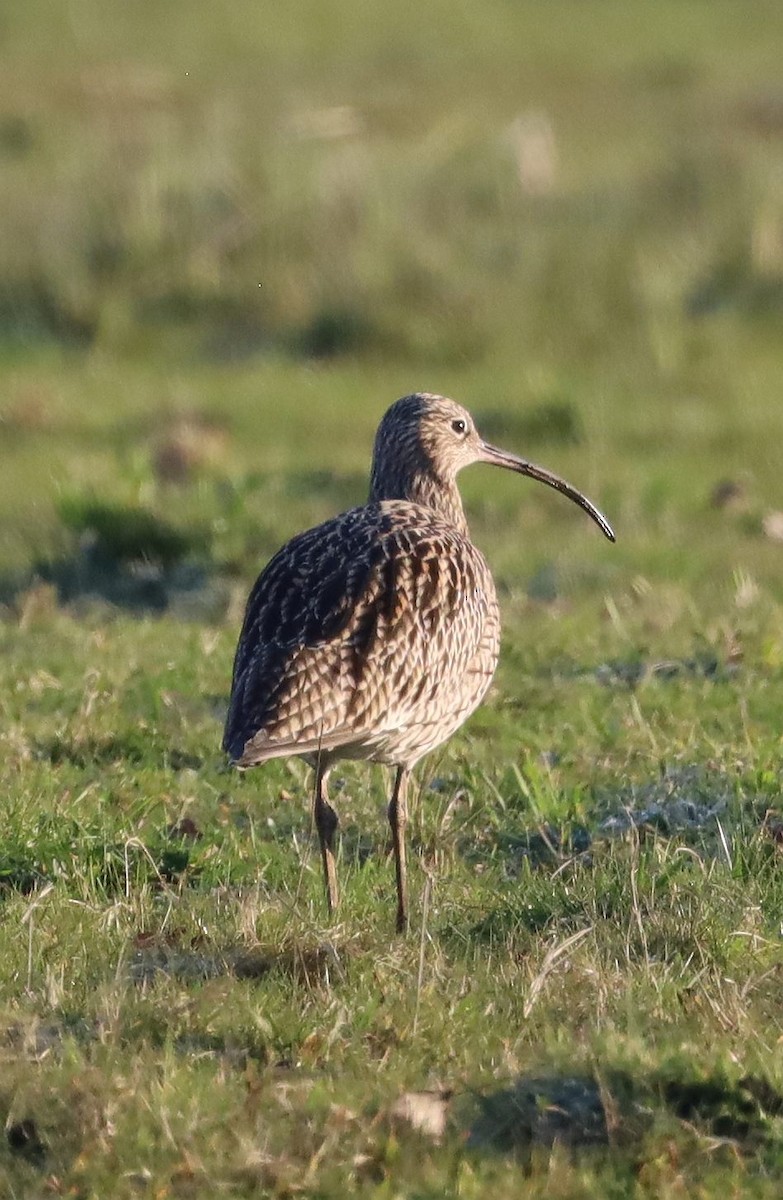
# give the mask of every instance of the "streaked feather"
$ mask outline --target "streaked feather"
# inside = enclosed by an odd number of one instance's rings
[[[292,539],[269,563],[251,592],[235,659],[231,701],[223,746],[239,766],[253,765],[283,755],[371,758],[376,761],[412,764],[450,734],[482,699],[495,667],[499,626],[494,586],[485,559],[464,534],[430,508],[404,501],[386,500],[354,509]]]

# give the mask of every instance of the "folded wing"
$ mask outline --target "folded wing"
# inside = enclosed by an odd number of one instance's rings
[[[386,501],[350,511],[294,538],[269,562],[251,592],[235,658],[231,697],[223,747],[238,765],[249,766],[277,756],[353,748],[358,756],[383,757],[384,744],[409,725],[436,720],[448,709],[479,651],[489,602],[485,588],[491,584],[485,562],[472,544],[426,509],[400,501]]]

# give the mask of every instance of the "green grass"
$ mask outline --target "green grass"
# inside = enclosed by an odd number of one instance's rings
[[[282,8],[273,18],[236,4],[97,6],[8,5],[0,17],[0,788],[3,799],[0,877],[0,1193],[14,1197],[412,1196],[777,1197],[783,1160],[781,699],[783,691],[783,547],[769,534],[780,500],[783,226],[779,4],[688,0],[437,4],[412,12],[334,2]],[[310,772],[295,759],[240,776],[227,771],[218,746],[242,604],[254,575],[285,538],[364,498],[373,432],[385,405],[414,387],[446,392],[469,405],[492,440],[558,469],[605,509],[619,535],[614,548],[564,499],[500,472],[476,469],[462,478],[472,531],[497,576],[504,622],[503,659],[487,703],[452,741],[419,767],[411,829],[412,935],[395,938],[383,771],[349,764],[340,773],[342,909],[328,919],[309,812]],[[413,1127],[399,1106],[403,1097],[443,1121],[441,1135]],[[529,153],[544,154],[543,176],[530,176]]]

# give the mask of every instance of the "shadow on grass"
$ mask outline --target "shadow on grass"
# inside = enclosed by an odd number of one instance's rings
[[[149,763],[151,755],[156,753],[149,732],[145,730],[131,730],[123,735],[79,736],[71,738],[57,737],[32,744],[35,758],[50,762],[53,766],[68,764],[83,769],[93,766],[102,767],[114,764],[137,765]],[[163,766],[176,771],[187,769],[196,770],[204,766],[204,757],[173,748],[164,746],[159,749]]]
[[[274,893],[277,879],[282,886],[295,879],[302,868],[298,854],[303,854],[320,876],[318,841],[305,813],[300,817],[260,826],[239,854],[230,836],[228,845],[219,831],[201,829],[191,817],[185,817],[165,829],[151,830],[145,837],[108,835],[102,825],[91,827],[57,816],[9,835],[0,849],[0,902],[12,893],[27,895],[53,882],[67,890],[88,888],[102,902],[147,888],[155,892],[196,890],[205,894],[217,888],[253,886],[261,877]],[[341,875],[364,868],[368,863],[390,859],[391,849],[384,840],[373,841],[355,826],[347,826],[342,837],[338,869]],[[298,834],[299,853],[290,850],[293,834]],[[394,872],[389,864],[390,889]]]
[[[201,836],[198,831],[192,832],[184,822],[152,837],[145,844],[137,838],[107,841],[103,829],[89,829],[64,818],[40,826],[34,831],[23,831],[16,840],[7,839],[0,854],[0,899],[10,891],[25,895],[50,882],[68,883],[77,878],[104,897],[123,895],[146,886],[157,890],[172,886],[194,886],[200,882],[203,868],[199,847]]]
[[[136,947],[128,970],[131,981],[138,985],[152,985],[167,978],[183,981],[200,981],[228,976],[243,980],[260,981],[272,974],[282,976],[308,988],[331,984],[331,980],[345,978],[345,968],[341,956],[331,942],[310,946],[294,945],[275,949],[265,948],[228,947],[224,949],[207,949],[170,943],[156,936],[141,933],[136,939]]]
[[[525,1152],[535,1145],[551,1146],[556,1142],[570,1146],[600,1145],[608,1143],[611,1122],[607,1117],[605,1096],[595,1079],[588,1077],[567,1077],[551,1075],[521,1078],[511,1086],[475,1097],[477,1113],[469,1122],[467,1144],[470,1149],[509,1153]]]
[[[97,547],[85,546],[73,553],[59,558],[37,560],[28,572],[0,575],[0,606],[14,609],[25,623],[39,614],[47,615],[62,605],[78,612],[104,606],[143,615],[171,612],[193,619],[215,619],[223,616],[228,600],[226,584],[206,562],[190,561],[167,564],[150,560],[121,561],[105,556]]]
[[[46,1144],[42,1139],[35,1121],[30,1118],[26,1118],[6,1126],[6,1140],[10,1153],[25,1160],[31,1165],[37,1167],[43,1167],[46,1159]]]
[[[718,1071],[698,1076],[672,1070],[660,1071],[642,1079],[617,1070],[606,1075],[563,1076],[557,1074],[523,1077],[510,1086],[474,1097],[474,1108],[465,1121],[469,1149],[526,1157],[535,1146],[549,1148],[556,1144],[574,1149],[605,1146],[632,1152],[657,1114],[668,1115],[709,1137],[728,1141],[742,1152],[754,1151],[773,1137],[770,1121],[783,1113],[783,1095],[758,1076],[745,1076],[734,1082]]]
[[[227,601],[226,588],[217,581],[215,567],[210,558],[210,540],[205,530],[180,530],[155,513],[141,507],[104,502],[87,495],[67,498],[59,505],[62,522],[74,540],[74,551],[56,558],[38,560],[28,572],[0,576],[0,604],[15,607],[23,620],[58,604],[75,607],[97,602],[140,613],[160,613],[172,609],[201,618],[223,613]]]

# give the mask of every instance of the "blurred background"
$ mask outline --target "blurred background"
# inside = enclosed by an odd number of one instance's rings
[[[298,0],[272,7],[227,0],[4,2],[0,22],[0,601],[17,606],[95,600],[156,611],[176,606],[225,615],[230,580],[247,581],[285,536],[364,498],[372,433],[388,402],[415,388],[450,393],[473,410],[486,436],[563,472],[605,508],[620,536],[613,550],[564,502],[520,481],[468,472],[465,488],[476,534],[507,588],[535,601],[674,582],[708,611],[729,593],[742,604],[761,588],[779,594],[783,530],[780,448],[783,431],[783,9],[777,0],[483,0],[400,6],[369,0]]]
[[[0,1196],[234,1196],[779,1196],[783,1105],[780,933],[783,926],[783,2],[763,0],[0,0],[0,1042]],[[415,937],[392,944],[385,773],[345,763],[331,784],[341,816],[343,911],[327,918],[307,808],[313,782],[304,762],[283,759],[238,778],[219,750],[234,649],[249,584],[285,539],[366,498],[373,433],[388,404],[412,390],[442,391],[467,405],[487,439],[557,471],[598,503],[618,532],[615,546],[563,496],[511,473],[475,466],[460,476],[471,530],[497,580],[504,634],[497,681],[468,725],[418,770],[409,832]],[[399,1131],[385,1120],[418,1094],[442,1115],[450,1093],[482,1107],[474,1129]]]

